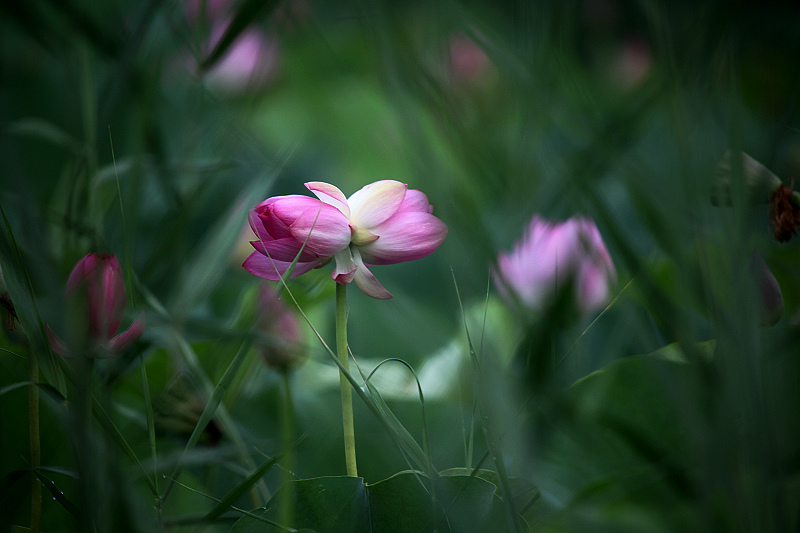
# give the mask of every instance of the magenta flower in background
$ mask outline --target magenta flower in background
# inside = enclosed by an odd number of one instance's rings
[[[281,51],[279,42],[276,38],[271,38],[258,29],[251,28],[243,32],[232,45],[224,57],[208,73],[206,78],[210,85],[228,92],[236,92],[247,88],[265,84],[274,76],[277,70]],[[212,50],[224,33],[225,26],[221,24],[214,28],[211,43]]]
[[[569,286],[570,280],[575,291],[576,305],[582,314],[587,314],[604,305],[608,301],[611,285],[616,281],[616,271],[595,223],[587,218],[579,216],[573,217],[566,221],[553,223],[535,215],[524,237],[509,254],[499,254],[498,261],[497,284],[503,294],[508,297],[507,289],[513,292],[519,302],[530,310],[542,310],[562,287]]]
[[[250,225],[260,240],[250,241],[255,249],[242,265],[249,272],[265,279],[278,280],[303,248],[291,277],[297,276],[335,260],[336,266],[332,275],[334,280],[341,284],[355,283],[366,294],[377,299],[387,299],[392,297],[370,271],[367,265],[386,265],[423,258],[438,249],[448,233],[448,227],[435,216],[425,194],[397,181],[385,180],[367,185],[348,198],[335,186],[320,181],[305,184],[319,199],[298,195],[272,197],[259,204],[250,214]]]
[[[491,61],[482,48],[473,40],[466,35],[460,33],[456,33],[450,37],[450,56],[451,68],[453,73],[457,79],[465,81],[475,81],[487,75],[491,67]]]
[[[252,24],[240,34],[210,71],[206,72],[206,79],[212,87],[228,93],[235,93],[264,84],[272,78],[278,69],[281,53],[281,47],[278,39],[264,31],[257,24]],[[236,8],[236,3],[232,0],[185,0],[184,5],[185,18],[191,27],[208,28],[209,36],[200,56],[207,56],[216,46],[231,24]]]
[[[86,339],[95,356],[105,351],[112,356],[121,352],[140,337],[144,330],[143,312],[126,331],[115,336],[120,326],[126,305],[126,292],[120,266],[115,256],[106,253],[100,254],[90,253],[78,262],[67,281],[65,297],[71,302],[85,308]],[[47,326],[47,333],[53,350],[62,355],[71,355],[70,348]]]

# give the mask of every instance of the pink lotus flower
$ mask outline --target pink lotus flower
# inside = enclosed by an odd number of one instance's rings
[[[560,223],[552,223],[536,215],[532,220],[524,238],[518,243],[510,254],[501,254],[498,258],[499,279],[495,279],[502,293],[507,296],[506,287],[512,291],[520,303],[532,310],[541,310],[549,303],[562,287],[569,286],[570,280],[575,291],[576,304],[582,314],[587,314],[604,305],[608,300],[611,284],[615,282],[616,274],[613,264],[596,226],[589,218],[577,216]]]
[[[144,330],[143,314],[124,332],[115,336],[120,326],[126,305],[126,292],[120,266],[116,257],[105,253],[101,254],[90,253],[78,262],[67,281],[66,296],[68,300],[84,307],[86,314],[86,328],[85,337],[94,356],[107,352],[110,356],[120,353],[141,336]],[[71,349],[47,326],[47,333],[53,350],[62,355],[71,355]]]
[[[300,253],[292,278],[335,260],[336,264],[332,276],[339,284],[348,284],[353,281],[365,294],[378,299],[387,299],[392,297],[370,271],[367,265],[386,265],[423,258],[437,249],[445,239],[449,228],[434,216],[426,195],[418,190],[408,190],[406,184],[391,180],[384,180],[367,185],[348,198],[335,186],[320,181],[305,184],[319,199],[298,195],[272,197],[259,204],[250,214],[250,225],[260,240],[250,241],[255,249],[242,265],[249,272],[265,279],[278,280]]]

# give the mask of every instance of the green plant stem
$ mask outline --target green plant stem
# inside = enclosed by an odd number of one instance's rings
[[[282,478],[283,496],[279,504],[279,523],[289,526],[294,524],[294,507],[293,494],[288,485],[293,480],[295,433],[295,415],[292,396],[290,371],[285,368],[282,372],[284,391],[284,402],[281,419],[282,439]]]
[[[344,373],[340,371],[340,386],[341,392],[346,470],[348,476],[357,477],[352,397],[351,386]],[[344,370],[349,372],[347,332],[346,285],[336,283],[336,329],[337,351],[338,358]]]
[[[39,389],[38,385],[39,375],[38,362],[34,354],[29,354],[29,379],[31,383],[29,390],[29,431],[31,454],[30,462],[31,470],[31,513],[30,530],[34,533],[38,533],[41,529],[42,487],[36,472],[41,465],[40,426],[39,413]]]

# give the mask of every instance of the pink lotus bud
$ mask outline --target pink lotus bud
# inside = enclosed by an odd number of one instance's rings
[[[296,315],[291,312],[281,300],[276,297],[273,287],[265,285],[261,287],[258,304],[260,313],[258,323],[260,331],[263,335],[258,344],[258,350],[262,358],[267,365],[280,371],[285,371],[300,365],[304,361],[305,349],[300,324]]]
[[[296,195],[269,198],[257,206],[250,214],[250,225],[260,240],[250,241],[255,249],[242,265],[249,272],[265,279],[278,280],[297,256],[298,260],[292,278],[335,260],[334,280],[342,284],[353,282],[368,296],[387,300],[391,296],[370,271],[367,265],[386,265],[423,258],[437,249],[446,237],[449,228],[434,215],[426,195],[417,190],[408,190],[405,184],[390,179],[368,184],[348,198],[335,186],[320,181],[305,184],[319,199]]]
[[[116,257],[106,253],[100,254],[91,253],[78,262],[67,281],[66,296],[69,301],[84,308],[85,312],[86,337],[95,355],[104,350],[116,355],[140,337],[145,328],[142,316],[133,323],[129,329],[114,337],[120,326],[126,305],[126,292],[120,266]],[[53,350],[66,356],[70,351],[64,342],[48,328],[48,333]]]
[[[564,287],[572,287],[575,292],[575,303],[582,314],[587,314],[606,304],[611,287],[616,278],[615,268],[595,224],[588,218],[577,216],[560,223],[552,223],[536,215],[532,220],[524,238],[518,243],[510,254],[500,254],[498,258],[498,275],[496,281],[501,292],[508,297],[506,288],[513,292],[519,303],[532,310],[543,310]]]

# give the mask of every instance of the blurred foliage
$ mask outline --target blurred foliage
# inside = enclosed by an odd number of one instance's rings
[[[452,479],[431,481],[400,472],[412,468],[379,418],[356,398],[356,435],[360,480],[330,477],[394,517],[404,512],[396,497],[424,506],[430,490],[464,478],[491,517],[502,511],[501,529],[545,531],[795,531],[800,525],[800,428],[796,414],[800,391],[800,246],[773,240],[767,206],[750,201],[741,166],[730,165],[730,206],[712,206],[715,170],[726,152],[746,152],[789,186],[800,173],[800,118],[798,114],[800,10],[795,2],[574,0],[390,2],[386,1],[6,0],[0,4],[0,132],[3,298],[0,369],[0,532],[31,525],[32,468],[43,484],[42,531],[190,531],[215,511],[208,531],[245,530],[242,510],[283,520],[279,492],[287,476],[300,494],[318,478],[344,474],[337,370],[309,327],[305,331],[309,360],[284,380],[250,351],[260,281],[239,267],[249,251],[246,212],[269,195],[305,194],[304,181],[333,182],[347,194],[379,179],[396,179],[424,192],[451,232],[441,249],[423,260],[372,269],[394,298],[378,302],[350,288],[350,347],[365,376],[384,359],[400,358],[415,370],[426,399],[422,406],[413,375],[400,365],[383,365],[370,381],[439,471],[459,469]],[[557,220],[581,213],[595,219],[620,274],[613,303],[600,316],[577,319],[560,303],[535,316],[500,299],[490,280],[496,253],[514,246],[534,212]],[[130,301],[124,327],[145,310],[145,336],[119,358],[88,363],[51,354],[43,328],[65,331],[64,285],[74,264],[87,253],[106,251],[119,257]],[[325,341],[333,344],[333,288],[329,266],[289,282],[291,295]],[[758,250],[780,286],[786,310],[776,327],[762,328],[758,289],[747,269],[752,250]],[[33,464],[29,431],[31,390],[39,392],[40,463]],[[253,34],[257,72],[232,59]],[[293,406],[295,438],[284,437],[286,405]],[[32,362],[41,385],[29,386]],[[203,412],[214,398],[220,408]]]

